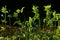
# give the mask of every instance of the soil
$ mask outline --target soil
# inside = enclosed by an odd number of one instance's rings
[[[0,37],[1,35],[6,36],[8,35],[11,36],[13,35],[15,31],[19,29],[20,28],[16,26],[12,26],[0,24],[0,28],[1,30],[1,27],[5,27],[7,29],[3,31],[4,30],[1,31],[0,29]]]
[[[12,36],[14,33],[15,32],[21,27],[15,26],[13,26],[0,24],[0,28],[1,30],[1,27],[5,27],[7,29],[3,31],[0,30],[0,37],[1,35],[5,36],[9,35],[7,36]],[[51,32],[51,30],[49,29],[45,29],[47,30],[40,29],[40,32],[45,32],[43,31],[47,32]],[[34,29],[32,30],[36,32],[37,30],[38,29]]]

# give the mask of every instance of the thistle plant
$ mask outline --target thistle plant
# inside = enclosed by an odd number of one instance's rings
[[[7,22],[6,19],[6,15],[8,12],[6,6],[4,7],[2,7],[1,11],[4,15],[3,14],[4,18],[5,19],[1,20],[3,24],[4,22],[5,26]]]
[[[21,20],[19,20],[18,15],[19,13],[23,13],[23,11],[24,7],[23,6],[21,10],[19,9],[16,10],[16,12],[14,12],[13,17],[17,18],[16,19],[16,20],[13,25],[15,25],[17,23],[19,25],[21,25]]]
[[[43,31],[40,32],[40,28],[41,28],[41,20],[40,20],[40,14],[39,14],[39,11],[38,8],[40,7],[33,5],[32,9],[33,11],[32,11],[35,14],[33,17],[29,17],[29,20],[28,21],[25,20],[23,22],[20,20],[20,18],[18,18],[20,16],[19,13],[23,14],[23,10],[25,7],[22,7],[21,9],[18,9],[13,13],[13,17],[16,19],[13,25],[17,24],[22,27],[20,28],[14,33],[14,35],[12,36],[12,38],[9,38],[8,36],[6,38],[4,38],[5,40],[10,40],[13,39],[13,40],[55,40],[56,37],[56,40],[59,40],[60,34],[59,33],[60,33],[60,14],[57,14],[56,11],[53,11],[51,10],[51,5],[44,6],[45,9],[44,10],[46,11],[46,17],[43,20],[44,23],[46,23],[46,26],[45,25],[42,25],[43,28]],[[8,16],[6,15],[9,11],[8,12],[6,6],[5,7],[2,7],[1,12],[4,13],[2,14],[4,18],[4,20],[1,20],[6,25],[7,22],[6,19],[7,17],[9,17],[9,24],[11,25],[11,18],[12,18],[12,15],[8,14]],[[55,30],[55,32],[50,32],[51,30],[49,29],[50,30],[49,32],[46,32],[44,31],[45,29],[44,27],[46,27],[46,28],[51,28],[52,29],[53,26],[53,20],[54,22],[58,21],[58,26],[57,29]],[[37,23],[35,24],[36,26],[38,28],[37,31],[33,31],[34,30],[34,27],[33,26],[37,19]],[[3,31],[7,29],[3,27],[1,27],[1,29]],[[53,17],[50,16],[53,15]],[[4,15],[3,14],[4,14]],[[56,24],[55,24],[56,25]],[[54,35],[53,35],[54,34]]]
[[[32,30],[32,26],[33,20],[30,16],[29,19],[29,32],[33,31]]]
[[[51,5],[44,6],[45,9],[44,9],[46,12],[46,16],[43,20],[44,23],[46,23],[46,27],[50,26],[48,27],[53,27],[53,21],[51,17],[52,12],[51,9]]]
[[[58,23],[58,25],[56,31],[56,35],[60,36],[59,34],[60,32],[60,14],[56,14],[57,18],[56,16]]]
[[[11,20],[12,16],[10,14],[8,15],[9,19],[9,24],[11,27]]]
[[[58,19],[58,15],[55,14],[57,14],[55,10],[53,13],[53,17],[54,21],[57,21]]]
[[[40,16],[38,8],[40,7],[33,5],[32,9],[34,10],[32,12],[35,14],[33,18],[33,25],[35,21],[38,20],[38,23],[37,21],[38,25],[36,23],[36,25],[39,29],[40,31]]]
[[[55,21],[55,27],[56,25],[56,21],[58,21],[58,27],[60,24],[60,14],[58,12],[57,14],[55,10],[53,13],[53,21]]]
[[[34,21],[38,19],[39,21],[39,12],[38,8],[40,7],[36,6],[33,5],[32,10],[33,8],[33,13],[35,14],[33,18]]]
[[[60,14],[56,14],[58,23],[58,26],[60,26]]]

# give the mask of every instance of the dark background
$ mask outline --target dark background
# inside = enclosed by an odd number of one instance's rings
[[[32,9],[31,8],[33,5],[39,6],[39,11],[40,11],[41,18],[44,18],[45,15],[44,13],[44,7],[42,6],[51,4],[52,6],[51,8],[52,10],[56,10],[59,13],[60,12],[60,1],[57,0],[49,0],[47,1],[47,0],[0,0],[0,10],[2,6],[5,6],[6,4],[7,8],[10,10],[11,10],[11,15],[16,9],[22,8],[22,7],[25,7],[25,9],[24,9],[24,14],[26,19],[28,19],[28,16],[30,16],[33,17]],[[21,17],[22,21],[24,18],[23,16]],[[1,19],[1,17],[0,18]],[[22,18],[23,18],[23,19]]]
[[[46,5],[51,4],[52,5],[52,9],[57,11],[60,12],[59,9],[60,11],[60,1],[56,0],[0,0],[0,9],[1,7],[6,5],[9,9],[14,10],[18,8],[20,8],[24,6],[26,7],[26,11],[30,11],[33,4],[34,5],[35,5],[39,6],[40,11],[41,11],[43,10],[43,6]]]
[[[0,9],[1,7],[6,5],[9,10],[10,8],[11,12],[12,12],[19,8],[22,8],[23,6],[26,7],[24,11],[26,12],[26,16],[27,15],[32,13],[29,11],[33,10],[30,8],[34,5],[40,6],[39,7],[40,12],[41,10],[41,14],[44,14],[42,13],[44,9],[43,7],[44,5],[48,5],[51,4],[52,6],[52,10],[57,10],[55,11],[60,12],[60,1],[56,0],[47,0],[49,1],[45,0],[0,0]]]

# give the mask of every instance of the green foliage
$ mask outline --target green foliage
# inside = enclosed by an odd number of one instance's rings
[[[6,25],[7,21],[5,19],[0,21],[2,21],[2,23],[5,23]]]
[[[22,10],[18,9],[16,11],[17,13],[21,13],[19,12]]]
[[[11,38],[14,40],[17,40],[18,39],[18,40],[21,40],[22,39],[22,40],[59,40],[60,38],[59,37],[60,36],[59,33],[60,33],[60,25],[58,25],[57,29],[54,31],[52,32],[51,29],[53,30],[54,29],[54,26],[53,26],[53,21],[55,21],[55,22],[58,21],[58,24],[60,24],[60,14],[57,13],[56,11],[51,10],[51,5],[44,6],[45,9],[43,10],[47,12],[45,13],[46,14],[46,17],[44,19],[42,19],[43,20],[43,25],[42,25],[43,29],[41,27],[40,25],[41,25],[41,19],[40,19],[40,14],[38,9],[39,7],[34,5],[34,4],[32,8],[33,11],[32,12],[34,13],[34,16],[33,17],[29,17],[29,20],[27,21],[27,20],[25,20],[23,22],[20,20],[20,18],[18,18],[20,16],[19,13],[23,13],[23,10],[25,7],[22,7],[21,9],[18,9],[13,13],[13,15],[9,14],[9,11],[8,12],[6,6],[5,7],[2,7],[1,11],[4,15],[3,16],[4,17],[4,20],[1,20],[2,21],[2,23],[5,23],[5,26],[8,21],[6,21],[6,18],[9,17],[9,20],[11,20],[11,18],[13,18],[13,17],[16,19],[14,22],[13,25],[17,24],[22,27],[21,28],[18,28],[18,30],[15,31],[14,35],[10,38],[8,36],[4,38],[2,38],[6,40],[11,40]],[[33,26],[35,26],[33,25],[37,19],[36,29],[34,29],[34,27]],[[5,29],[4,27],[1,27],[1,30],[4,31]],[[40,31],[42,29],[43,30],[42,32]],[[6,15],[8,13],[8,16]],[[50,16],[53,15],[53,17]],[[50,28],[47,30],[47,28]],[[46,24],[45,26],[44,24]],[[47,33],[46,31],[48,31]],[[34,31],[34,30],[36,30]],[[11,21],[10,21],[11,22]],[[56,25],[56,24],[55,24]],[[38,27],[38,28],[37,28]],[[41,29],[40,28],[41,28]],[[50,31],[49,31],[50,30]],[[1,39],[1,38],[0,38]]]
[[[6,6],[4,7],[2,7],[1,12],[6,13],[8,13]]]
[[[7,29],[5,27],[1,27],[1,31],[5,31]]]
[[[23,13],[23,9],[26,7],[22,7],[21,12],[22,13]]]
[[[46,11],[50,10],[51,6],[52,5],[46,5],[48,6],[44,6],[45,10]]]
[[[33,13],[35,13],[35,14],[39,12],[38,8],[40,7],[33,5],[32,10],[33,8]]]
[[[4,19],[5,20],[0,20],[3,22],[1,23],[5,23],[5,26],[7,22],[6,19],[6,13],[8,13],[6,6],[1,8],[1,12],[5,14]]]

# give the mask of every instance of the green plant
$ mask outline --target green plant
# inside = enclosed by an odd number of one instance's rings
[[[1,11],[4,15],[3,14],[4,18],[5,19],[1,20],[3,24],[4,22],[5,26],[7,22],[6,19],[6,13],[8,13],[6,6],[4,7],[2,7]]]
[[[9,24],[11,27],[11,20],[12,16],[10,14],[8,15],[9,19]]]
[[[36,27],[38,27],[40,31],[41,22],[40,24],[40,16],[38,8],[40,7],[33,5],[32,9],[34,10],[32,12],[35,14],[33,18],[33,25],[35,21],[38,20],[37,24],[38,23],[37,25],[36,23]]]
[[[1,31],[5,31],[7,29],[5,27],[1,27]]]
[[[23,11],[24,7],[23,6],[21,10],[19,9],[16,10],[16,12],[14,12],[13,17],[17,18],[16,19],[16,20],[13,25],[15,25],[17,23],[19,25],[21,25],[21,20],[19,20],[18,15],[19,13],[23,13]]]
[[[35,14],[34,15],[33,17],[29,17],[29,19],[28,20],[24,19],[24,21],[22,21],[17,17],[21,15],[18,14],[20,13],[24,15],[23,13],[23,9],[26,7],[22,7],[21,9],[17,9],[13,14],[13,16],[10,14],[7,15],[9,16],[5,15],[11,11],[7,11],[6,5],[5,7],[2,7],[1,11],[3,14],[2,13],[4,20],[1,20],[3,24],[4,22],[5,26],[7,22],[6,18],[9,17],[9,22],[8,20],[10,26],[11,24],[11,18],[13,18],[14,16],[15,20],[13,25],[18,24],[20,26],[22,27],[20,27],[16,30],[11,38],[9,38],[9,36],[4,37],[0,37],[1,40],[59,40],[60,38],[60,14],[59,14],[55,11],[51,10],[51,5],[44,6],[45,9],[43,10],[46,11],[46,16],[43,20],[44,24],[42,25],[43,29],[41,27],[41,20],[38,8],[40,7],[33,5],[32,10],[34,11],[31,11]],[[54,20],[56,26],[56,21],[58,21],[58,25],[56,30],[55,28],[55,31],[51,29],[54,29],[53,22]],[[2,26],[1,29],[1,31],[5,31],[6,29],[6,28]],[[34,25],[36,25],[36,29],[35,30],[33,26],[35,22],[38,22]],[[51,17],[52,14],[53,17]],[[45,24],[47,25],[44,25]],[[48,30],[47,31],[47,29],[48,29]],[[34,30],[36,31],[33,31]],[[52,30],[52,31],[51,32],[51,30]],[[3,34],[3,33],[2,32],[2,34]],[[7,35],[8,35],[8,34],[7,33]]]

